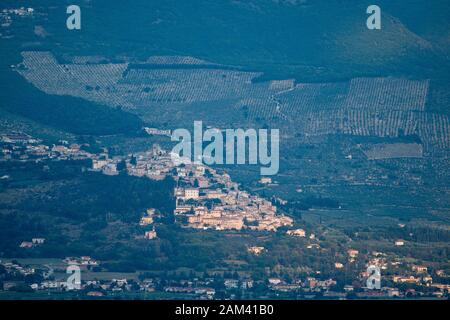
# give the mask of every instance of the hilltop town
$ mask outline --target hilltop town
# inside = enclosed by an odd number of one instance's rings
[[[126,157],[118,157],[109,158],[106,151],[99,154],[93,154],[84,150],[81,145],[64,143],[50,147],[38,140],[23,134],[4,134],[1,139],[5,144],[2,150],[2,161],[16,159],[22,161],[41,161],[45,159],[68,160],[89,160],[93,163],[90,170],[102,172],[107,175],[117,175],[122,171],[132,176],[145,177],[154,180],[161,180],[169,176],[175,179],[176,185],[174,192],[176,203],[174,212],[175,216],[185,218],[188,227],[203,229],[211,228],[217,230],[237,230],[246,229],[264,231],[275,231],[280,227],[293,225],[293,219],[283,214],[277,214],[277,207],[270,201],[244,191],[240,190],[238,183],[232,181],[229,175],[218,171],[202,164],[177,164],[170,153],[161,149],[158,145],[154,145],[149,151],[130,155]]]

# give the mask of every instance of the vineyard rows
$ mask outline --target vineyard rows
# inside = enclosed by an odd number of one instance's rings
[[[450,128],[448,116],[424,112],[430,82],[425,81],[389,78],[357,78],[348,82],[295,84],[294,80],[279,80],[267,82],[253,82],[261,73],[215,68],[133,68],[127,63],[81,64],[59,64],[49,52],[22,52],[24,62],[15,69],[39,89],[50,94],[75,96],[115,107],[120,106],[127,108],[147,108],[154,104],[188,103],[224,100],[237,102],[232,105],[234,112],[244,112],[248,119],[277,120],[305,136],[339,133],[362,136],[395,137],[402,135],[419,135],[426,147],[450,148]],[[148,63],[166,65],[172,64],[197,65],[207,63],[194,57],[150,57]],[[73,61],[80,62],[91,60],[75,57]]]
[[[146,62],[149,64],[168,65],[213,65],[213,63],[192,57],[186,56],[153,56],[148,58]]]
[[[358,78],[350,80],[350,86],[345,105],[346,108],[351,109],[378,110],[388,111],[389,110],[401,110],[406,111],[411,110],[420,111],[424,111],[427,94],[429,85],[429,81],[417,81],[404,79],[386,78]]]
[[[306,136],[311,135],[336,134],[338,133],[359,136],[398,137],[401,135],[418,135],[422,141],[426,149],[437,147],[443,149],[450,148],[450,124],[449,117],[445,115],[426,113],[422,112],[406,111],[374,112],[359,110],[335,110],[333,111],[327,111],[311,112],[307,113],[296,121],[298,127]]]

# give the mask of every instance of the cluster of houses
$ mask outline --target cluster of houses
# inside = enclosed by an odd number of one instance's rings
[[[427,266],[419,264],[412,264],[399,261],[389,261],[385,253],[377,252],[372,252],[372,257],[367,264],[367,266],[377,266],[381,271],[382,275],[385,271],[382,270],[389,270],[389,276],[382,276],[386,280],[390,282],[394,285],[400,285],[402,284],[411,285],[417,288],[424,287],[430,288],[434,296],[441,297],[450,291],[450,284],[433,283],[434,280],[432,274]],[[417,295],[423,295],[423,293],[413,288],[409,288],[404,292],[394,288],[384,287],[390,297],[401,297],[408,294]],[[442,270],[433,270],[437,277],[442,278],[446,278],[446,273]],[[361,272],[361,278],[366,278],[369,276],[367,272]]]
[[[52,159],[65,160],[70,159],[75,160],[92,159],[92,171],[99,171],[108,175],[115,175],[119,173],[119,163],[124,167],[120,170],[126,170],[129,175],[144,177],[156,180],[160,180],[170,175],[176,179],[178,186],[174,189],[176,201],[175,215],[183,215],[187,217],[188,226],[201,229],[211,228],[217,230],[239,230],[244,229],[274,231],[283,226],[290,226],[294,223],[291,218],[281,214],[277,214],[277,208],[269,201],[239,189],[238,184],[232,181],[229,175],[225,173],[219,173],[215,170],[200,164],[175,164],[169,153],[161,149],[158,145],[154,145],[149,151],[123,157],[117,157],[109,158],[108,153],[93,154],[83,150],[79,144],[69,144],[64,141],[59,145],[47,146],[40,143],[42,142],[22,134],[10,134],[2,136],[2,142],[22,143],[22,145],[13,144],[3,148],[3,160],[11,159],[13,153],[17,151],[17,157],[22,161],[34,160],[38,157]],[[154,230],[146,233],[145,237],[150,239],[156,237]],[[151,217],[147,216],[140,221],[144,224],[151,224]],[[18,150],[13,150],[17,146]]]
[[[88,297],[101,297],[112,296],[127,292],[138,292],[145,293],[162,292],[185,295],[187,297],[199,299],[212,299],[216,298],[218,287],[222,293],[231,298],[238,292],[250,294],[255,287],[267,289],[259,293],[266,297],[285,295],[293,297],[315,298],[319,295],[330,298],[347,298],[350,293],[361,299],[372,298],[396,298],[413,296],[443,297],[448,296],[450,285],[441,283],[433,283],[427,267],[422,265],[411,265],[410,267],[415,276],[389,276],[396,283],[418,284],[416,288],[401,289],[390,286],[384,286],[376,290],[372,290],[364,286],[364,280],[361,287],[356,287],[352,284],[346,284],[342,289],[336,279],[312,275],[306,276],[305,278],[288,280],[274,276],[259,280],[254,280],[245,276],[216,278],[210,277],[194,277],[171,279],[162,279],[158,276],[152,277],[114,278],[99,280],[91,275],[86,281],[82,276],[88,266],[99,266],[100,262],[88,256],[68,257],[63,260],[64,266],[77,265],[82,269],[80,286],[76,288],[69,288],[67,281],[67,276],[63,270],[59,270],[60,276],[55,279],[55,271],[49,264],[38,269],[28,266],[23,266],[17,262],[0,262],[0,269],[5,270],[7,277],[0,275],[0,290],[15,290],[18,284],[23,283],[24,277],[38,273],[42,276],[40,282],[26,284],[33,291],[62,291],[79,290]],[[373,259],[368,263],[377,264],[382,268],[386,266],[385,257],[381,254]],[[251,247],[247,249],[257,255],[266,250],[262,247]],[[443,270],[434,271],[438,277],[446,277]],[[422,279],[430,278],[426,284],[416,280],[419,274]],[[425,286],[431,289],[425,293],[421,291],[419,285]]]
[[[144,127],[144,129],[146,132],[146,133],[150,135],[163,136],[171,137],[172,131],[168,129],[165,130],[163,129],[154,128]]]
[[[291,218],[281,214],[277,214],[277,208],[269,201],[239,189],[238,184],[232,181],[229,175],[225,173],[220,173],[213,169],[200,164],[186,164],[176,168],[176,174],[177,186],[174,191],[176,199],[176,207],[174,212],[176,216],[182,215],[186,217],[189,226],[193,228],[205,229],[210,228],[217,230],[239,230],[243,229],[273,231],[283,226],[290,226],[294,223]]]
[[[19,274],[23,276],[31,275],[35,273],[35,269],[34,268],[21,266],[20,264],[13,262],[2,262],[0,259],[0,265],[5,269],[6,273],[11,274]]]
[[[329,291],[331,287],[332,287],[338,283],[333,279],[327,279],[321,280],[314,277],[307,277],[304,281],[300,280],[294,281],[290,283],[286,282],[281,279],[277,278],[269,278],[268,280],[270,288],[275,291],[282,292],[298,291],[300,290],[305,293],[316,293],[324,291]]]
[[[176,207],[174,211],[176,216],[186,216],[189,227],[203,229],[212,228],[216,230],[245,229],[274,231],[282,226],[289,226],[293,224],[293,219],[277,213],[277,208],[269,201],[240,190],[237,183],[233,182],[227,173],[219,173],[215,170],[201,164],[179,164],[174,161],[169,153],[163,150],[156,144],[149,151],[129,156],[125,159],[118,157],[111,159],[105,157],[93,160],[93,170],[101,171],[106,174],[117,174],[117,166],[119,162],[124,161],[128,175],[139,176],[144,176],[154,180],[161,180],[168,176],[172,176],[177,182],[177,186],[174,191],[176,199]],[[151,217],[146,216],[141,219],[141,225],[151,224]]]
[[[156,209],[152,208],[148,208],[145,213],[143,217],[141,217],[141,219],[139,223],[140,226],[145,228],[144,238],[147,239],[152,240],[157,238],[157,234],[154,225],[151,230],[147,230],[147,226],[152,226],[154,222],[154,217],[156,214]]]
[[[153,180],[161,180],[168,176],[173,168],[172,160],[169,154],[163,150],[157,145],[153,145],[153,147],[148,151],[133,155],[131,154],[126,157],[116,157],[110,158],[106,155],[100,158],[94,159],[92,169],[96,171],[100,171],[105,174],[110,175],[118,175],[120,170],[118,168],[121,162],[125,168],[123,168],[129,175],[141,177],[147,177]]]
[[[15,160],[25,162],[39,162],[43,160],[80,160],[91,159],[94,161],[99,158],[107,156],[106,153],[95,155],[83,150],[82,145],[78,144],[70,144],[66,141],[60,141],[60,144],[50,146],[43,144],[41,140],[33,138],[28,135],[21,133],[8,133],[0,135],[0,161],[4,161]]]
[[[99,262],[89,256],[83,256],[79,257],[67,257],[62,261],[69,265],[75,265],[94,266],[98,266],[99,264]]]
[[[21,247],[19,248],[31,248],[42,245],[45,243],[45,238],[34,238],[30,241],[22,241],[19,246]]]
[[[26,8],[25,7],[21,7],[19,8],[3,9],[2,12],[4,14],[11,14],[20,15],[18,16],[30,15],[34,13],[34,9],[30,7]]]
[[[13,22],[13,20],[14,16],[24,17],[31,16],[32,16],[34,12],[34,9],[30,7],[29,8],[21,7],[20,8],[16,8],[4,9],[0,12],[0,26],[1,28],[5,28],[10,27]],[[7,35],[4,35],[3,32],[0,32],[0,37],[7,37]]]

